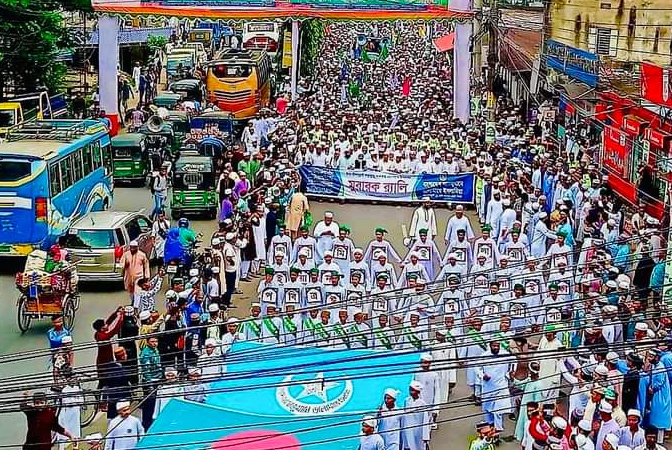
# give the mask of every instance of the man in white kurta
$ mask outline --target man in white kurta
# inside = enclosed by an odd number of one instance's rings
[[[324,213],[324,220],[318,222],[315,226],[313,231],[313,235],[317,241],[317,252],[316,265],[322,262],[324,252],[332,249],[333,241],[339,233],[339,224],[333,220],[333,213],[328,211]]]
[[[435,335],[436,339],[431,345],[431,354],[435,362],[435,368],[439,375],[439,385],[440,389],[439,398],[439,403],[447,402],[450,397],[450,393],[456,384],[457,378],[457,358],[456,343],[448,342],[446,338],[447,332],[445,326],[440,326],[435,329]]]
[[[81,407],[84,401],[81,387],[79,386],[75,377],[69,377],[66,384],[62,389],[60,398],[61,402],[61,408],[58,417],[58,421],[61,426],[70,432],[73,437],[77,438],[81,438],[81,423],[80,419]],[[68,444],[66,441],[59,444],[59,450],[64,450]],[[67,439],[66,436],[59,435],[57,439],[61,440],[61,438]]]
[[[465,230],[467,239],[473,240],[475,236],[469,218],[464,215],[464,209],[462,205],[458,205],[455,211],[455,215],[448,220],[446,232],[444,237],[446,245],[451,245],[449,244],[457,239],[457,232],[462,229]]]
[[[105,442],[105,450],[133,450],[145,433],[140,420],[130,414],[130,403],[127,401],[119,401],[116,405],[118,416],[111,420],[108,426],[108,431]]]
[[[428,405],[432,405],[430,409],[432,417],[432,429],[437,429],[436,420],[440,409],[441,397],[441,390],[439,373],[432,368],[433,356],[429,353],[425,353],[421,355],[421,370],[414,375],[414,379],[422,384],[421,397],[424,402]]]
[[[396,400],[399,392],[394,389],[389,388],[385,390],[383,403],[377,411],[378,427],[378,432],[383,439],[385,450],[400,450],[401,447],[402,417],[401,409],[396,404]]]
[[[427,229],[433,240],[437,234],[437,230],[435,214],[434,210],[431,206],[431,200],[426,196],[423,200],[423,204],[414,211],[409,232],[409,237],[415,240],[419,240],[419,231],[422,229]]]
[[[409,394],[404,403],[404,412],[402,416],[402,450],[426,450],[430,440],[431,424],[431,417],[426,404],[421,397],[422,383],[414,379],[410,384],[409,390]]]
[[[181,385],[177,384],[178,371],[175,368],[169,367],[164,370],[165,378],[165,382],[157,389],[155,407],[152,418],[155,420],[169,401],[173,398],[181,398],[183,393],[183,389]],[[115,447],[116,450],[119,447]]]
[[[495,340],[489,342],[490,348],[481,355],[482,366],[478,368],[480,378],[482,379],[482,406],[485,420],[494,424],[496,430],[500,432],[504,430],[503,421],[503,415],[509,413],[512,407],[509,392],[508,375],[511,369],[511,365],[515,360],[509,357],[508,352],[501,351],[499,341]]]
[[[362,433],[359,438],[359,450],[385,450],[384,442],[381,436],[375,432],[376,420],[373,416],[365,416],[362,422]]]

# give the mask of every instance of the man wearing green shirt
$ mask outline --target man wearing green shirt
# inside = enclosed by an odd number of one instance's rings
[[[141,404],[142,414],[142,424],[145,429],[149,429],[153,420],[152,418],[155,406],[156,399],[153,385],[162,380],[163,371],[161,364],[160,355],[158,349],[158,337],[151,337],[147,339],[147,344],[142,350],[139,357],[141,379],[143,386],[143,394],[147,399]],[[143,313],[149,313],[149,311],[143,311]]]

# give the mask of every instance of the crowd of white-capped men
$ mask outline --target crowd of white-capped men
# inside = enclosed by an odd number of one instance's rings
[[[234,188],[241,169],[258,196],[246,198],[227,191],[237,218],[250,221],[252,227],[242,236],[234,219],[221,224],[212,246],[221,264],[185,284],[170,286],[165,303],[153,300],[161,285],[159,276],[139,287],[144,300],[95,324],[99,346],[97,364],[106,388],[115,387],[108,407],[109,429],[103,444],[108,449],[132,449],[172,395],[203,402],[209,391],[207,382],[225,375],[227,352],[235,341],[258,341],[278,346],[299,345],[336,349],[375,349],[383,352],[417,351],[419,367],[407,393],[386,389],[378,412],[362,420],[361,450],[425,450],[442,419],[462,370],[474,402],[484,411],[470,450],[484,450],[515,438],[525,450],[627,450],[660,448],[671,428],[672,324],[668,307],[661,302],[668,218],[661,221],[646,214],[643,205],[626,211],[593,162],[597,148],[570,126],[562,142],[555,141],[542,123],[530,122],[503,95],[498,100],[497,142],[485,145],[484,119],[478,116],[465,125],[452,119],[451,62],[434,49],[425,25],[375,25],[369,32],[391,38],[389,55],[372,62],[352,46],[357,38],[349,26],[331,25],[315,79],[301,81],[300,98],[280,113],[274,110],[258,116],[243,134],[242,161],[225,161],[223,179]],[[446,208],[426,200],[414,211],[404,248],[390,244],[384,227],[353,237],[350,226],[340,221],[337,205],[311,228],[301,225],[309,206],[293,168],[302,164],[369,170],[451,173],[475,171],[477,220],[457,205],[446,223],[437,222],[435,208]],[[221,303],[223,272],[239,271],[245,266],[244,280],[261,275],[257,297],[247,317]],[[56,371],[72,359],[71,336],[57,321],[50,332]],[[82,436],[75,412],[53,426],[61,433]],[[129,399],[138,386],[147,398],[141,405],[141,420],[130,414]],[[155,331],[161,335],[113,345],[106,341],[114,336],[141,336]],[[65,375],[63,393],[75,396],[79,387]],[[103,445],[100,434],[86,437],[94,446]],[[264,161],[250,175],[250,158]],[[32,403],[43,404],[39,393]]]

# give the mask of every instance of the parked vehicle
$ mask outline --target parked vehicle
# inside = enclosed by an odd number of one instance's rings
[[[140,213],[134,212],[107,211],[89,213],[77,221],[70,227],[66,236],[65,246],[71,256],[72,262],[77,264],[79,279],[83,281],[102,281],[119,282],[123,281],[123,268],[119,264],[123,254],[128,248],[132,240],[138,240],[139,247],[148,257],[152,257],[153,245],[151,234],[152,223],[148,217]]]
[[[112,155],[108,128],[97,120],[51,120],[28,122],[9,130],[8,140],[0,146],[0,212],[2,219],[0,230],[0,256],[25,256],[35,249],[47,250],[63,235],[73,222],[88,212],[108,209],[113,203],[113,178]]]
[[[115,136],[111,140],[113,156],[114,177],[115,181],[145,183],[149,171],[149,159],[148,150],[146,146],[146,136],[141,133],[128,133]]]
[[[175,164],[173,171],[170,207],[172,217],[177,219],[185,214],[205,214],[212,219],[216,217],[218,202],[218,197],[215,189],[216,177],[214,164],[211,157],[191,155],[181,155]]]

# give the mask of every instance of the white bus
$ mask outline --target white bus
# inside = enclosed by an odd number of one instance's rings
[[[280,24],[273,21],[267,21],[263,22],[248,22],[244,23],[243,28],[242,44],[244,49],[249,50],[264,50],[272,56],[278,51],[279,40],[280,36]]]

